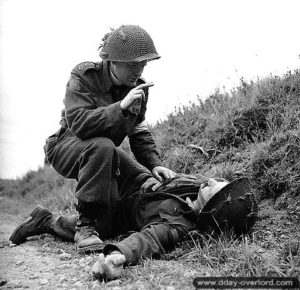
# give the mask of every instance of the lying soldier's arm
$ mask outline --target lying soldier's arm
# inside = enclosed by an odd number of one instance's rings
[[[157,258],[174,248],[177,243],[183,240],[191,229],[182,225],[173,225],[165,223],[156,223],[158,224],[151,225],[138,232],[132,234],[127,238],[120,242],[115,244],[107,244],[103,250],[103,255],[99,256],[99,261],[94,265],[93,272],[95,278],[107,277],[110,280],[119,278],[122,274],[121,268],[122,269],[124,265],[132,265],[137,263],[142,258],[150,257]]]
[[[169,251],[173,249],[178,242],[182,241],[189,231],[189,229],[183,226],[179,225],[172,225],[165,223],[159,223],[157,224],[151,225],[138,232],[132,234],[127,238],[120,242],[116,244],[111,244],[107,245],[104,249],[104,254],[108,253],[113,250],[118,250],[125,255],[126,259],[126,264],[132,265],[137,263],[140,259],[152,256],[153,258],[157,258]]]

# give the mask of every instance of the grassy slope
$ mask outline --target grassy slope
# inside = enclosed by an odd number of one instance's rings
[[[156,125],[152,130],[161,151],[165,165],[177,171],[194,174],[201,172],[209,176],[218,176],[232,180],[235,176],[246,175],[251,177],[254,185],[259,193],[259,197],[278,197],[284,193],[295,194],[300,191],[299,162],[300,150],[299,145],[300,131],[299,126],[300,118],[300,73],[297,71],[293,73],[289,72],[283,77],[271,77],[255,82],[247,83],[241,80],[241,85],[229,94],[222,94],[218,92],[208,98],[203,103],[200,99],[198,103],[191,106],[179,108],[175,113],[168,116],[167,120]],[[195,145],[204,149],[204,153],[199,149],[195,149],[190,146]]]
[[[141,282],[150,289],[155,285],[173,285],[177,288],[191,287],[192,278],[201,275],[231,275],[235,276],[286,275],[299,275],[299,242],[288,235],[284,230],[288,225],[299,225],[300,215],[300,175],[300,131],[299,127],[300,103],[300,73],[296,71],[280,77],[271,76],[265,79],[249,83],[242,80],[240,86],[230,93],[216,92],[203,101],[179,108],[164,121],[151,128],[166,166],[176,171],[191,174],[200,173],[209,176],[218,176],[231,180],[239,176],[246,176],[250,177],[261,205],[259,222],[251,236],[238,240],[225,236],[215,239],[211,237],[202,238],[194,232],[192,242],[185,242],[174,251],[164,257],[166,261],[153,261],[149,259],[138,266],[127,270],[123,285],[137,285]],[[1,195],[6,197],[6,203],[0,203],[0,210],[23,215],[35,204],[40,203],[57,212],[74,212],[74,198],[72,194],[76,184],[60,177],[50,168],[46,166],[35,172],[30,172],[23,178],[14,182],[10,181],[1,181],[0,187]],[[288,232],[294,232],[288,227]],[[295,231],[300,231],[296,226]]]

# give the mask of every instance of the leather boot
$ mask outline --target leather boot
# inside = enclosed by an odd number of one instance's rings
[[[76,244],[77,251],[80,253],[86,253],[96,251],[98,252],[103,250],[104,246],[103,241],[99,237],[99,235],[95,228],[95,220],[93,219],[94,213],[93,207],[88,204],[79,201],[77,208],[79,214],[76,226],[76,231],[75,235],[74,240]]]
[[[17,245],[25,242],[27,238],[31,236],[43,234],[45,233],[54,234],[54,232],[51,226],[53,219],[53,214],[47,209],[39,205],[38,205],[31,212],[29,217],[14,230],[9,239],[13,243]]]

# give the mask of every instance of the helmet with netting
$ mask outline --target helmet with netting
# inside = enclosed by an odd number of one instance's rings
[[[122,62],[135,62],[148,61],[160,58],[157,52],[152,39],[146,31],[140,27],[135,25],[124,25],[111,32],[106,34],[103,39],[103,42],[100,46],[100,57],[105,60],[111,61]]]
[[[257,203],[250,183],[247,178],[240,178],[231,182],[224,187],[211,198],[204,207],[198,216],[197,221],[199,230],[205,231],[212,230],[217,232],[229,230],[233,230],[235,234],[239,235],[247,232],[255,223],[257,216]]]

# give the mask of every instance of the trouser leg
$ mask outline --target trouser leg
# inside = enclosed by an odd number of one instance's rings
[[[119,173],[117,177],[118,197],[118,201],[117,206],[109,209],[104,209],[97,212],[96,219],[96,227],[101,239],[106,239],[111,238],[121,233],[123,233],[129,230],[134,230],[134,226],[135,218],[131,218],[134,214],[134,203],[135,199],[140,193],[141,184],[151,175],[149,171],[121,149],[117,148],[119,160]],[[105,216],[105,223],[103,221]]]
[[[96,228],[102,238],[110,237],[118,231],[118,224],[124,223],[124,219],[120,221],[120,207],[122,218],[132,212],[131,202],[126,202],[125,207],[119,206],[116,209],[116,205],[131,196],[133,198],[139,192],[141,184],[151,175],[149,171],[122,150],[115,147],[111,140],[104,138],[96,138],[84,141],[72,136],[71,136],[59,142],[55,149],[48,156],[48,160],[57,171],[62,175],[68,178],[73,178],[77,179],[78,183],[75,194],[78,199],[79,208],[83,208],[87,204],[87,215],[94,211],[89,209],[97,209],[95,214]],[[129,229],[131,224],[128,220],[128,225],[124,227]],[[118,218],[114,218],[116,211]]]
[[[150,177],[152,176],[148,170],[125,152],[118,148],[119,158],[120,162],[119,167],[120,171],[120,175],[118,178],[118,184],[120,203],[119,201],[118,206],[113,215],[114,234],[124,234],[130,231],[137,230],[136,219],[136,203],[139,197],[141,185]]]
[[[74,237],[76,232],[77,216],[77,215],[68,216],[65,215],[54,218],[53,219],[51,226],[53,232],[55,236],[56,236],[63,240],[68,241],[74,241]]]
[[[65,241],[70,241],[74,242],[74,237],[75,237],[78,220],[78,215],[72,215],[70,216],[64,215],[56,217],[55,216],[52,220],[50,227],[51,231],[48,232],[59,238]],[[98,232],[101,239],[105,239],[113,237],[113,236],[110,229],[104,229],[107,225],[107,223],[103,225],[102,219],[96,215],[96,223],[95,227]]]
[[[51,164],[56,170],[60,174],[67,178],[72,178],[78,181],[75,193],[76,197],[83,202],[90,203],[88,202],[98,203],[100,207],[105,208],[113,207],[118,197],[117,182],[117,175],[119,163],[119,159],[117,149],[110,139],[100,137],[87,140],[82,140],[76,137],[68,137],[59,142],[51,153],[48,159]]]
[[[109,216],[105,217],[107,210],[113,209],[116,205],[118,200],[118,189],[117,180],[119,161],[117,149],[111,140],[102,137],[85,140],[81,140],[73,135],[66,137],[59,142],[47,157],[52,166],[63,176],[69,178],[74,178],[78,181],[75,194],[78,200],[77,212],[79,213],[76,225],[76,232],[74,237],[78,251],[87,251],[99,249],[104,243],[99,239],[95,224],[96,216],[101,215],[102,219],[101,222],[105,224],[109,221]]]
[[[140,191],[141,186],[148,178],[152,176],[149,170],[143,166],[125,152],[118,148],[119,160],[119,164],[120,174],[118,180],[119,198],[123,200],[136,193]]]

